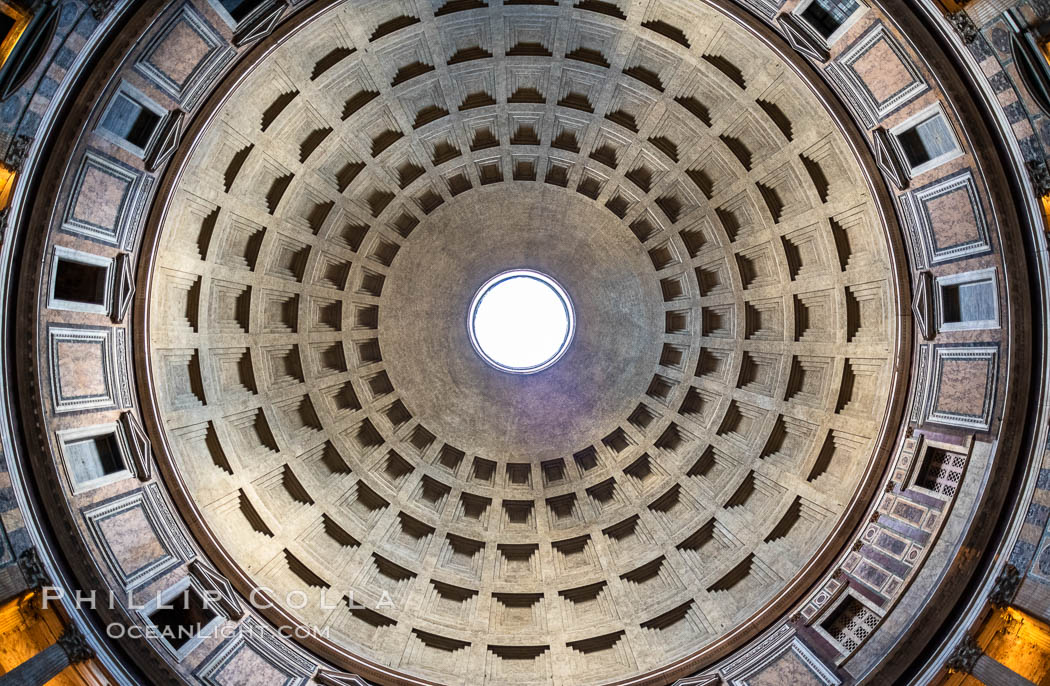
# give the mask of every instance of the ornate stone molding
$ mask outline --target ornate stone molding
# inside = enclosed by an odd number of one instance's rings
[[[900,190],[907,189],[909,180],[904,165],[890,139],[890,135],[884,128],[880,127],[873,132],[873,144],[877,164],[891,182]]]
[[[248,22],[235,33],[233,41],[237,47],[242,47],[259,40],[272,32],[279,22],[288,6],[285,0],[278,0]]]
[[[127,253],[121,253],[117,259],[117,266],[114,276],[114,301],[112,315],[113,320],[117,323],[122,323],[130,309],[135,293],[135,283],[131,256]]]
[[[827,62],[830,56],[826,46],[803,27],[796,16],[790,13],[783,13],[777,16],[777,21],[790,45],[801,54],[812,59],[822,63]]]
[[[959,34],[964,43],[969,44],[974,42],[981,36],[980,31],[969,16],[964,10],[959,10],[948,14],[946,18],[955,31]]]
[[[916,279],[915,293],[912,303],[912,310],[919,330],[924,340],[932,340],[936,335],[936,322],[934,313],[933,286],[932,274],[925,270],[919,272]]]
[[[20,172],[23,166],[30,147],[33,141],[31,137],[19,134],[14,137],[9,146],[5,159],[6,165],[14,172]]]
[[[1042,197],[1050,194],[1050,172],[1044,160],[1029,160],[1026,165],[1033,188],[1037,196]]]
[[[152,453],[150,441],[135,412],[125,411],[120,418],[121,423],[124,428],[130,450],[134,472],[141,481],[148,481],[151,477],[151,457]]]
[[[94,651],[88,643],[86,639],[80,631],[72,626],[68,626],[57,642],[57,643],[70,660],[71,664],[88,660],[94,658]]]
[[[181,138],[185,116],[183,111],[176,109],[166,115],[159,126],[160,131],[146,155],[146,166],[149,171],[155,171],[172,156]]]
[[[89,4],[92,15],[96,20],[102,20],[112,9],[116,3],[116,0],[89,0]]]
[[[40,559],[35,547],[27,549],[20,554],[17,561],[21,572],[28,588],[36,589],[51,585],[51,581]]]
[[[1022,576],[1018,569],[1013,564],[1007,564],[1001,575],[998,578],[988,598],[991,603],[998,607],[1005,607],[1011,604],[1021,584]]]
[[[226,615],[233,619],[243,616],[244,612],[237,598],[236,593],[226,578],[199,559],[194,559],[189,564],[189,571],[201,584],[205,589],[213,593],[217,603]]]
[[[957,672],[970,673],[983,652],[979,647],[972,635],[967,634],[955,649],[946,662],[947,669],[953,672]]]

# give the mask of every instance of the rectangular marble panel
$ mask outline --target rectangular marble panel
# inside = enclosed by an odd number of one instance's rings
[[[182,104],[186,109],[190,109],[202,95],[207,85],[233,58],[235,51],[221,36],[216,29],[197,12],[187,1],[156,33],[143,52],[135,66],[138,71]]]
[[[924,421],[955,426],[982,431],[989,429],[997,386],[998,366],[998,346],[945,346],[939,345],[934,347],[930,370],[930,380],[924,414]]]
[[[779,686],[787,684],[803,686],[838,686],[841,682],[832,669],[825,665],[802,640],[785,626],[777,632],[770,635],[738,659],[730,663],[723,669],[724,681],[728,686]]]
[[[62,230],[114,246],[122,245],[125,236],[138,213],[138,208],[146,185],[143,173],[112,158],[93,151],[87,151],[84,156],[79,170],[74,178],[69,200],[64,213]]]
[[[49,326],[47,331],[50,380],[55,413],[114,408],[118,406],[114,367],[113,329],[105,327],[69,327]]]
[[[909,194],[910,214],[925,261],[931,265],[990,252],[989,236],[983,208],[970,170],[965,170],[918,189]]]
[[[297,654],[290,652],[285,643],[278,640],[266,629],[250,618],[246,618],[237,634],[227,640],[202,661],[195,673],[200,682],[209,686],[239,686],[247,684],[265,684],[269,686],[297,686],[305,683],[317,667]]]
[[[829,68],[829,73],[837,84],[846,92],[847,98],[867,121],[869,126],[873,126],[929,88],[922,76],[903,49],[882,25],[878,24],[862,36],[839,57]]]
[[[92,537],[119,583],[126,590],[134,589],[176,566],[181,562],[151,503],[144,495],[144,491],[137,491],[127,495],[119,496],[84,510],[83,515]]]

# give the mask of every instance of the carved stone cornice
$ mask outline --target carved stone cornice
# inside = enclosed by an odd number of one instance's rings
[[[20,570],[28,588],[37,589],[51,585],[51,581],[40,559],[35,547],[27,549],[20,554],[17,561]]]
[[[977,644],[972,635],[967,634],[958,645],[946,662],[946,668],[953,672],[957,672],[970,673],[983,652]]]
[[[1002,573],[997,579],[993,588],[988,597],[990,603],[998,607],[1005,607],[1011,604],[1022,582],[1022,576],[1018,569],[1012,564],[1007,564]]]
[[[93,650],[81,632],[73,626],[68,626],[57,642],[57,643],[69,659],[70,663],[76,663],[92,659],[95,655]]]

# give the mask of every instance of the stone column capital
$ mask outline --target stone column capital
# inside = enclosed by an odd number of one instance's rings
[[[1042,197],[1050,193],[1050,172],[1045,161],[1041,160],[1027,161],[1027,168],[1033,188],[1038,196]]]
[[[1011,605],[1022,582],[1022,576],[1018,569],[1012,564],[1007,564],[1003,571],[997,579],[993,588],[989,595],[989,602],[998,607],[1005,607]]]
[[[33,589],[38,589],[51,584],[50,579],[40,558],[36,548],[32,547],[25,550],[20,554],[17,560],[18,565],[28,588]]]
[[[970,673],[983,652],[972,635],[968,634],[960,641],[946,663],[946,667],[953,672],[957,672]]]
[[[959,10],[948,14],[946,18],[953,28],[958,34],[965,44],[969,44],[974,42],[981,36],[980,31],[967,13],[963,10]]]
[[[57,643],[69,659],[70,663],[75,663],[85,661],[94,657],[94,651],[91,647],[82,633],[75,626],[68,626],[57,642]]]

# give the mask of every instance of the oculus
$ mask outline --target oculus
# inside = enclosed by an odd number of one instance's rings
[[[503,372],[519,374],[533,374],[549,368],[561,358],[570,346],[575,330],[575,317],[573,307],[566,291],[551,277],[533,270],[517,269],[500,273],[487,280],[476,293],[471,301],[468,316],[468,331],[473,348],[487,364]]]

